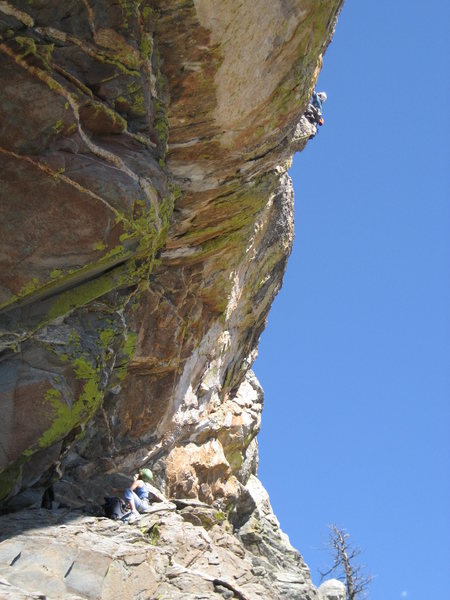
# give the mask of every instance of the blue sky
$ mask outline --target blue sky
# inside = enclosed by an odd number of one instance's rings
[[[254,368],[266,394],[260,443],[260,477],[270,493],[273,508],[294,546],[300,550],[311,569],[313,581],[319,583],[318,571],[330,562],[325,547],[330,522],[346,529],[363,551],[362,561],[376,577],[369,590],[370,600],[432,600],[445,597],[450,587],[450,439],[450,249],[449,118],[448,114],[450,5],[447,1],[347,0],[339,20],[335,36],[326,54],[318,88],[326,90],[329,98],[324,108],[325,125],[303,153],[296,154],[291,172],[296,196],[296,239],[283,287],[271,311]]]

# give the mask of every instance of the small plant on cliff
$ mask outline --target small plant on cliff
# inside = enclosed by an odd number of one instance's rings
[[[344,529],[340,529],[335,525],[329,525],[330,533],[328,546],[333,557],[333,563],[331,567],[320,573],[322,580],[332,574],[346,585],[348,600],[356,600],[366,598],[366,591],[374,576],[364,574],[365,567],[359,563],[355,564],[355,560],[361,553],[361,549],[352,545],[349,541],[350,535]]]
[[[227,517],[225,513],[221,511],[217,511],[215,514],[215,518],[216,522],[220,524],[224,522],[225,521]]]
[[[149,529],[148,533],[150,540],[150,544],[154,546],[158,545],[159,540],[160,536],[160,531],[157,523],[156,523]]]

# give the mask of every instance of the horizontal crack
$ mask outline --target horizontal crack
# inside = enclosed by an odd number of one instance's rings
[[[53,170],[46,164],[33,159],[26,155],[22,155],[6,149],[0,146],[0,153],[2,153],[18,160],[22,160],[30,164],[55,179],[58,179],[80,191],[81,193],[86,194],[102,203],[117,216],[121,218],[121,220],[127,221],[119,211],[112,206],[103,198],[94,192],[83,186],[74,180],[63,174]]]
[[[93,280],[123,265],[135,255],[135,249],[129,251],[126,256],[122,255],[118,258],[107,262],[100,265],[96,268],[90,269],[88,277],[82,277],[83,273],[79,271],[67,277],[63,284],[50,283],[40,288],[35,292],[30,294],[23,298],[18,299],[6,306],[0,309],[0,315],[5,314],[11,311],[28,305],[37,302],[42,302],[51,298],[57,295],[68,291]]]

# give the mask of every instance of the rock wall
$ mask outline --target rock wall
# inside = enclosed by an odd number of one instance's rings
[[[293,238],[293,190],[287,172],[293,152],[302,150],[315,128],[302,116],[321,66],[322,56],[332,35],[342,0],[254,0],[250,2],[198,0],[72,0],[65,2],[19,0],[0,3],[0,170],[2,251],[0,255],[0,499],[5,511],[41,506],[43,498],[53,497],[53,506],[80,507],[97,514],[105,490],[118,490],[118,477],[146,464],[154,470],[157,485],[168,497],[202,502],[220,512],[246,552],[275,566],[287,554],[308,592],[296,592],[298,598],[315,598],[304,563],[283,536],[257,479],[257,441],[264,394],[250,369],[272,300],[280,289]],[[275,575],[272,597],[285,597]]]

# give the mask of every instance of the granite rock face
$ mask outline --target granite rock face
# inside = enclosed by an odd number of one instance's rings
[[[293,239],[293,191],[287,172],[293,152],[302,150],[315,129],[303,116],[343,0],[256,0],[249,2],[198,0],[126,0],[114,3],[103,0],[71,0],[67,2],[17,0],[0,2],[0,195],[2,250],[0,254],[0,499],[5,511],[38,506],[49,497],[57,505],[98,512],[105,490],[121,490],[128,476],[143,464],[152,467],[158,488],[169,497],[205,503],[226,515],[227,524],[253,558],[278,562],[282,554],[298,565],[299,580],[276,583],[280,598],[287,587],[308,585],[307,570],[296,551],[284,552],[286,541],[255,477],[258,459],[256,436],[260,427],[263,393],[251,369],[270,306],[280,287]],[[293,597],[314,597],[314,591]]]

